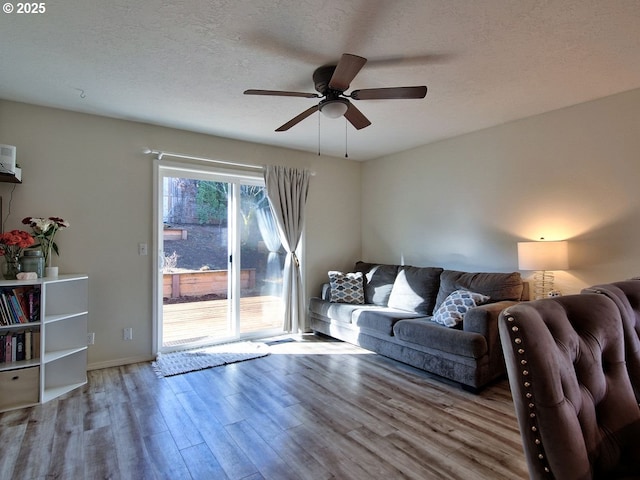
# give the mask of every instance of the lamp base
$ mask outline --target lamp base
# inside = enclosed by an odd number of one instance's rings
[[[554,276],[553,272],[549,271],[536,271],[533,276],[534,284],[534,299],[538,299],[547,298],[550,292],[554,291]]]

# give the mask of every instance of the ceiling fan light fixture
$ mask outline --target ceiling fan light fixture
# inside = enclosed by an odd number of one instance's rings
[[[331,118],[338,118],[342,116],[347,112],[349,104],[347,99],[333,99],[331,100],[326,100],[320,103],[319,109],[326,117]]]

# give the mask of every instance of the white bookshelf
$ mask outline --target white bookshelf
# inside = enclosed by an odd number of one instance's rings
[[[17,281],[0,280],[0,292],[18,287],[35,288],[39,293],[39,316],[38,321],[0,327],[0,336],[9,332],[28,331],[39,332],[40,340],[39,348],[32,359],[0,363],[0,411],[26,407],[49,401],[86,384],[87,352],[88,288],[88,276],[81,274],[70,274],[52,278],[44,278],[28,281]]]

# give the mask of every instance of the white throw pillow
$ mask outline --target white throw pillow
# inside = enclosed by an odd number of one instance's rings
[[[454,327],[463,320],[465,314],[472,308],[485,303],[491,298],[487,296],[479,293],[472,292],[465,290],[457,290],[448,295],[434,314],[431,320],[448,327]]]

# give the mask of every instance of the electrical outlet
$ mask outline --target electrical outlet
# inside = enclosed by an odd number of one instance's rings
[[[95,343],[95,333],[92,332],[87,334],[87,345],[94,345]]]
[[[132,340],[133,332],[132,333],[132,328],[124,328],[123,331],[123,339],[127,341]]]

